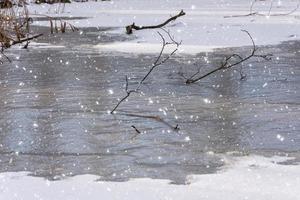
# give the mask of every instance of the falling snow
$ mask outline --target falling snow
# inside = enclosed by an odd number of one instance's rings
[[[255,13],[248,17],[250,2],[245,0],[214,0],[210,1],[196,0],[121,0],[74,2],[68,4],[29,4],[28,8],[35,26],[32,30],[44,33],[43,37],[30,41],[28,49],[12,47],[6,51],[9,60],[1,63],[0,90],[2,94],[0,100],[0,199],[100,199],[217,199],[295,200],[299,198],[300,123],[299,90],[300,82],[299,19],[300,12],[296,1],[254,1],[253,9]],[[111,111],[130,89],[137,87],[161,51],[161,33],[168,44],[170,39],[167,33],[162,29],[134,31],[132,35],[126,35],[124,27],[134,22],[138,25],[155,25],[178,13],[182,9],[187,13],[164,27],[171,32],[170,36],[181,43],[175,55],[151,72],[143,84],[127,98],[112,115]],[[230,63],[250,54],[251,41],[240,29],[249,31],[260,53],[272,54],[272,60],[266,60],[256,57],[240,64],[231,69],[224,69],[210,75],[193,84],[186,84],[186,77],[198,77],[218,67],[233,53]],[[54,17],[51,22],[61,30],[63,20],[78,27],[79,31],[72,32],[68,27],[66,33],[49,34],[49,17]],[[175,45],[167,45],[161,58],[168,57],[173,51]],[[2,61],[6,54],[0,56]]]

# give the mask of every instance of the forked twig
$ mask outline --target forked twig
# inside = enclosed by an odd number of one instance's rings
[[[129,83],[127,75],[125,78],[126,82],[125,89],[126,95],[122,98],[119,101],[113,109],[112,108],[111,114],[113,114],[120,105],[123,102],[133,93],[138,93],[141,87],[144,83],[147,78],[148,78],[155,68],[163,64],[173,56],[177,51],[181,43],[176,41],[175,40],[173,36],[171,36],[170,32],[165,30],[166,29],[160,29],[162,30],[166,33],[170,41],[171,42],[167,42],[163,35],[159,32],[157,32],[160,37],[162,41],[162,47],[158,56],[147,73],[146,74],[140,81],[135,89],[129,89]],[[170,45],[175,45],[175,48],[172,50],[170,54],[165,57],[163,57],[163,55],[167,46],[169,46]]]
[[[136,26],[135,23],[134,23],[130,25],[126,26],[126,33],[128,34],[132,34],[134,28],[134,30],[135,30],[152,29],[161,28],[163,27],[172,21],[176,20],[177,18],[185,15],[185,13],[182,9],[177,15],[171,17],[167,20],[164,22],[158,25],[148,26]]]
[[[186,80],[186,84],[189,84],[197,82],[202,79],[219,71],[222,70],[228,69],[243,63],[248,60],[254,57],[262,58],[266,60],[270,60],[272,55],[270,54],[256,54],[257,50],[258,50],[252,37],[248,31],[244,30],[241,31],[245,32],[248,35],[252,43],[252,49],[251,54],[245,57],[243,57],[238,54],[231,54],[230,56],[226,56],[219,67],[203,75],[196,78],[193,78],[200,74],[200,72],[199,70],[189,78],[187,79]],[[235,60],[235,62],[230,62],[233,60]]]

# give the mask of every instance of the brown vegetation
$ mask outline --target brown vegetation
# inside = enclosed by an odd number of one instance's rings
[[[30,29],[30,25],[33,20],[29,15],[28,10],[26,6],[27,4],[25,0],[20,0],[16,3],[12,3],[10,0],[5,0],[3,5],[12,5],[7,7],[0,10],[0,42],[1,48],[0,52],[6,59],[10,61],[8,57],[4,53],[5,49],[9,48],[14,45],[25,43],[24,48],[28,47],[30,41],[39,37],[43,35],[39,33],[33,33]],[[58,19],[54,19],[49,16],[43,15],[41,16],[49,19],[50,25],[50,31],[52,34],[62,32],[60,33],[65,33],[68,27],[73,31],[79,30],[75,26],[65,21]],[[0,61],[1,64],[4,61],[0,60]]]
[[[11,6],[0,10],[0,36],[1,54],[4,55],[4,50],[14,45],[24,43],[22,42],[27,42],[27,46],[29,41],[41,36],[43,34],[31,34],[30,29],[30,24],[32,20],[29,16],[28,10],[27,10],[25,1],[20,1],[17,3],[18,7]],[[5,56],[5,58],[7,58],[8,59],[9,58]]]

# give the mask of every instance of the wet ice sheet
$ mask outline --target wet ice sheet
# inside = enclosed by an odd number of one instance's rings
[[[0,168],[2,172],[11,171],[30,171],[35,175],[54,180],[69,176],[84,174],[93,174],[100,175],[102,180],[122,181],[141,177],[169,179],[177,183],[184,183],[188,174],[214,173],[225,163],[216,153],[235,151],[242,155],[252,151],[258,154],[299,154],[299,85],[299,42],[293,42],[262,48],[266,52],[273,52],[275,59],[271,62],[258,62],[254,60],[244,65],[244,73],[248,75],[246,80],[240,81],[239,73],[232,70],[225,73],[218,73],[194,85],[185,85],[182,76],[177,73],[192,74],[196,69],[192,62],[198,62],[202,72],[209,70],[219,63],[228,52],[249,53],[249,48],[230,49],[194,56],[176,57],[153,73],[143,88],[144,94],[134,96],[122,105],[119,111],[151,115],[159,115],[172,125],[178,124],[181,129],[178,133],[164,124],[151,120],[123,115],[111,115],[107,113],[124,93],[125,74],[130,77],[130,86],[139,80],[153,61],[153,55],[141,55],[100,53],[86,44],[97,44],[97,42],[118,41],[126,39],[121,35],[109,36],[105,30],[87,29],[80,33],[70,33],[45,39],[41,38],[39,42],[50,43],[64,48],[16,50],[11,48],[12,63],[3,64],[0,69],[0,119],[1,157]],[[135,137],[135,130],[131,128],[132,124],[144,133]]]
[[[277,157],[267,158],[251,155],[253,156],[241,157],[237,158],[227,157],[228,166],[221,171],[215,174],[200,175],[196,176],[194,175],[189,177],[190,185],[171,185],[168,180],[136,179],[121,183],[115,182],[101,182],[97,181],[98,177],[91,175],[84,175],[78,176],[64,180],[51,182],[41,178],[26,176],[27,172],[13,172],[0,174],[0,199],[22,199],[26,200],[35,199],[42,199],[46,200],[50,199],[63,200],[88,199],[95,200],[100,198],[108,200],[112,199],[129,200],[138,200],[142,198],[147,200],[162,199],[171,199],[175,200],[186,199],[196,200],[203,199],[217,200],[226,199],[234,200],[247,199],[263,200],[267,199],[278,200],[293,200],[298,198],[300,194],[299,190],[300,184],[300,165],[281,165],[277,163],[288,159],[283,157]]]

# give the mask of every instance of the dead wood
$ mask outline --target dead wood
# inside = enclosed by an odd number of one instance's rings
[[[157,25],[149,26],[138,26],[134,24],[136,23],[134,23],[130,25],[126,26],[126,33],[128,34],[132,34],[134,28],[134,30],[152,29],[161,28],[163,27],[172,21],[176,20],[177,18],[185,15],[186,14],[182,9],[178,14],[169,18],[169,19],[162,23]]]
[[[123,115],[131,117],[135,117],[149,119],[154,120],[163,124],[167,126],[173,130],[178,131],[180,129],[177,123],[176,126],[174,126],[165,120],[161,117],[156,115],[144,115],[140,114],[128,113],[120,113],[118,114]],[[134,128],[133,125],[132,128]]]
[[[225,70],[239,65],[250,59],[254,57],[261,58],[266,60],[270,60],[272,55],[270,54],[257,54],[257,52],[258,48],[256,46],[252,37],[248,31],[244,30],[241,31],[245,32],[248,35],[252,42],[252,49],[250,55],[243,57],[240,55],[235,53],[225,57],[218,68],[214,69],[203,75],[199,76],[200,72],[199,68],[198,71],[188,78],[186,78],[186,84],[189,84],[197,82],[204,78],[209,76],[221,70]],[[242,69],[240,69],[241,80],[245,78],[245,76],[242,72]]]
[[[129,89],[129,84],[127,75],[125,78],[126,82],[125,85],[125,89],[126,95],[122,98],[121,99],[112,110],[111,113],[112,115],[120,105],[123,102],[133,93],[138,93],[145,81],[150,75],[153,71],[154,69],[163,64],[173,56],[177,51],[181,43],[181,42],[174,41],[176,40],[170,35],[170,33],[164,29],[162,29],[167,35],[169,38],[171,42],[167,42],[166,40],[160,32],[158,32],[158,33],[162,40],[162,47],[158,56],[153,64],[152,64],[150,69],[140,81],[136,87],[135,89]],[[163,57],[163,55],[167,46],[169,46],[170,45],[175,45],[174,49],[170,54],[165,57]]]
[[[137,134],[138,134],[142,133],[133,125],[131,127],[135,130]]]
[[[298,2],[295,8],[290,11],[286,12],[287,13],[282,13],[272,14],[273,5],[273,1],[272,0],[269,8],[268,13],[269,14],[264,14],[259,12],[255,12],[253,11],[254,5],[259,1],[257,0],[253,0],[251,4],[249,13],[247,14],[238,15],[234,15],[224,16],[224,18],[230,18],[241,17],[258,16],[266,17],[281,16],[287,16],[292,14],[297,11],[300,7],[300,0]]]
[[[19,44],[25,42],[29,42],[29,41],[37,38],[42,36],[44,34],[36,34],[38,35],[34,35],[30,37],[25,38],[18,40],[12,42],[11,46],[14,45]]]

